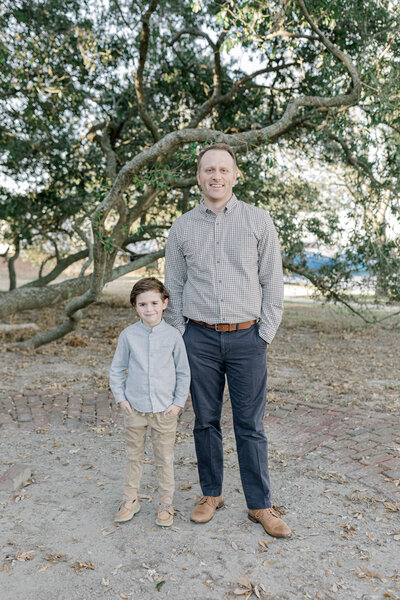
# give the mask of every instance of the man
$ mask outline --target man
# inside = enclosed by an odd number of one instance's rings
[[[195,417],[194,435],[200,483],[204,495],[192,511],[191,520],[200,523],[208,522],[222,505],[223,453],[220,421],[226,375],[228,383],[241,478],[250,520],[261,523],[269,534],[278,537],[288,537],[292,532],[271,507],[267,444],[263,426],[266,398],[266,347],[273,339],[281,320],[283,303],[282,261],[276,231],[269,215],[266,211],[239,201],[232,192],[238,173],[235,155],[228,145],[217,143],[203,149],[198,158],[197,180],[204,195],[200,204],[176,220],[171,229],[166,247],[166,286],[170,294],[170,302],[165,315],[167,321],[179,329],[184,338],[191,370],[191,393]]]

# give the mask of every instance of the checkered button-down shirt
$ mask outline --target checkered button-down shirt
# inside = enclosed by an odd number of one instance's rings
[[[183,334],[185,327],[185,317],[211,324],[222,323],[238,323],[260,318],[259,334],[269,344],[274,337],[281,321],[283,309],[283,286],[282,261],[277,233],[269,214],[264,210],[240,201],[233,195],[222,212],[217,214],[208,209],[203,202],[177,219],[171,228],[166,247],[166,269],[165,284],[170,294],[170,299],[165,315],[166,320]]]

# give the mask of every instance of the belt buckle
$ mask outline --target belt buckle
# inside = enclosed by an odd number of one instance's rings
[[[217,331],[219,331],[218,326],[220,324],[214,324],[214,329]]]

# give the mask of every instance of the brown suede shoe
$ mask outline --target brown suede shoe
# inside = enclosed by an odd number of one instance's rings
[[[248,512],[248,518],[252,521],[261,523],[268,534],[275,537],[291,537],[291,532],[289,528],[281,518],[280,520],[278,513],[272,508],[268,508],[264,509],[250,510]]]
[[[136,514],[140,511],[140,506],[139,502],[136,498],[134,501],[126,501],[121,504],[115,516],[114,522],[120,523],[128,521]]]
[[[156,520],[156,525],[163,527],[167,527],[172,526],[175,512],[172,505],[164,504],[160,503],[158,508],[158,512]]]
[[[205,523],[211,520],[216,510],[224,506],[224,501],[222,495],[217,497],[207,496],[203,496],[198,502],[192,512],[191,517],[191,521],[199,523]]]

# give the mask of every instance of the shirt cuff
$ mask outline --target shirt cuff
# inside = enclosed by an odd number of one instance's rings
[[[273,336],[269,335],[267,330],[267,326],[265,324],[261,323],[260,322],[259,329],[259,336],[268,344],[270,344],[272,342],[273,338]]]
[[[174,400],[172,404],[179,407],[180,408],[184,408],[184,407],[186,403],[186,399],[184,400]]]

